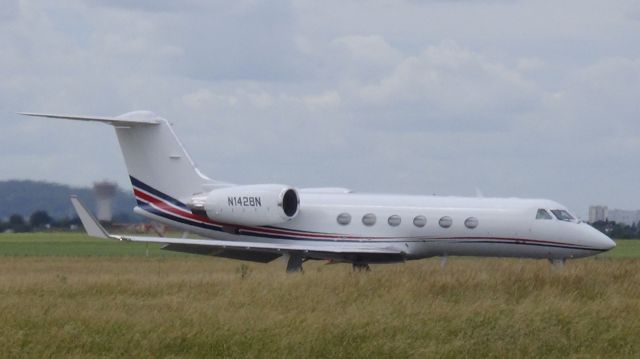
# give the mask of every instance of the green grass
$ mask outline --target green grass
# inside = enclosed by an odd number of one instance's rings
[[[613,250],[606,252],[597,257],[614,258],[640,258],[640,239],[621,239],[615,240],[616,246]]]
[[[35,257],[0,257],[0,356],[21,358],[62,357],[128,357],[145,358],[168,357],[321,357],[332,358],[445,357],[503,358],[507,357],[582,358],[593,357],[636,358],[640,356],[640,304],[640,260],[575,260],[559,271],[544,261],[503,259],[451,260],[443,271],[437,259],[394,265],[374,266],[372,272],[352,272],[348,266],[307,263],[305,274],[285,275],[283,261],[262,265],[205,257]]]
[[[148,256],[165,256],[186,255],[179,253],[161,250],[161,245],[154,244],[136,243],[92,238],[82,233],[70,232],[48,232],[40,233],[0,234],[0,256]]]
[[[396,265],[374,265],[371,272],[352,272],[349,265],[306,262],[304,274],[285,275],[282,259],[269,264],[255,264],[203,256],[175,255],[150,245],[147,258],[145,245],[92,239],[80,234],[60,233],[0,234],[0,357],[29,358],[54,357],[127,357],[146,358],[169,357],[317,357],[336,358],[439,357],[450,358],[467,357],[640,358],[640,252],[640,241],[618,241],[618,247],[606,255],[609,260],[582,259],[569,261],[561,270],[541,260],[450,258],[444,271],[437,258]]]

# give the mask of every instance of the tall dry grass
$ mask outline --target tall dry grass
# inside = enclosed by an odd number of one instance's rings
[[[374,266],[371,273],[355,273],[346,265],[307,264],[305,274],[285,275],[283,263],[260,265],[200,257],[166,258],[103,258],[5,257],[0,259],[0,351],[4,357],[311,357],[640,357],[640,260],[581,260],[569,262],[562,271],[552,269],[547,262],[523,260],[451,259],[444,271],[436,259],[398,265]]]

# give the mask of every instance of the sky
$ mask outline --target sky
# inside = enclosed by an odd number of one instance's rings
[[[86,115],[114,116],[134,110],[149,110],[168,120],[203,173],[215,179],[242,184],[281,183],[300,187],[346,187],[361,192],[452,195],[549,198],[562,203],[584,218],[591,203],[626,209],[639,209],[640,94],[640,3],[636,1],[522,1],[496,0],[474,1],[383,0],[365,1],[211,1],[2,0],[0,20],[0,179],[31,179],[85,186],[102,179],[117,181],[124,189],[131,188],[115,136],[110,126],[17,116],[20,111]]]

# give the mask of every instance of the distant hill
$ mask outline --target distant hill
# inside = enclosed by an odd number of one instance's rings
[[[56,219],[76,217],[68,197],[73,194],[78,195],[83,202],[94,212],[97,204],[92,189],[87,187],[82,188],[53,183],[25,180],[0,181],[0,219],[5,219],[11,215],[16,213],[28,218],[35,210],[46,210],[50,216]],[[131,193],[118,189],[113,204],[114,217],[133,217],[132,209],[135,205],[135,201]]]

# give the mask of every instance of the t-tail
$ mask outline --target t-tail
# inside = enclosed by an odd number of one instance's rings
[[[196,194],[208,191],[214,188],[226,185],[212,180],[202,174],[197,167],[174,132],[171,125],[167,120],[147,111],[135,111],[115,117],[73,116],[31,113],[20,113],[31,116],[86,121],[101,122],[114,126],[132,184],[135,189],[160,195],[183,202],[187,201]]]

